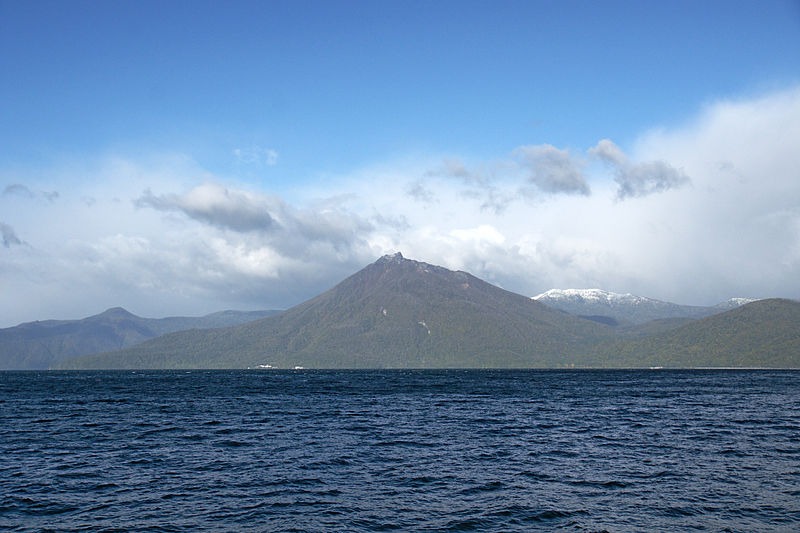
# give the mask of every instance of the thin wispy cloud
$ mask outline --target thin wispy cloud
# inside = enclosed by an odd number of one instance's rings
[[[422,203],[431,204],[435,202],[436,198],[435,194],[420,181],[415,181],[407,186],[405,191],[407,195],[416,201]]]
[[[33,192],[27,187],[21,184],[12,184],[5,187],[2,194],[4,196],[19,196],[29,198],[34,198],[35,196]]]
[[[5,187],[1,195],[5,197],[10,197],[14,196],[32,199],[41,198],[51,202],[59,198],[60,194],[56,191],[34,191],[22,184],[16,183]]]
[[[454,178],[462,181],[468,184],[474,184],[486,181],[486,177],[477,172],[469,170],[460,159],[451,157],[445,157],[440,166],[425,172],[425,175],[431,177],[439,177]]]
[[[255,147],[249,147],[247,148],[237,148],[233,150],[233,154],[236,161],[241,164],[261,166],[273,166],[277,164],[279,155],[277,151],[271,148]]]

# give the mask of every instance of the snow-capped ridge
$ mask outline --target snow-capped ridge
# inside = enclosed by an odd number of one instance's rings
[[[581,316],[601,316],[610,317],[623,323],[639,324],[652,320],[668,318],[685,318],[698,319],[735,308],[755,300],[747,298],[732,298],[727,301],[711,307],[682,305],[630,294],[616,293],[599,289],[552,289],[531,298],[542,303],[571,314]]]
[[[658,301],[648,298],[634,295],[630,293],[617,293],[596,288],[594,289],[552,289],[533,297],[534,300],[574,300],[600,303],[604,302],[609,303],[617,303],[621,302],[628,303],[653,302]]]
[[[727,300],[714,306],[715,308],[724,309],[732,309],[759,300],[754,298],[735,297]]]

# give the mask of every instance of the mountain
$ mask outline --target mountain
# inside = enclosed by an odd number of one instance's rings
[[[613,339],[614,327],[567,315],[528,298],[493,286],[469,274],[407,259],[400,254],[383,257],[324,293],[278,315],[238,326],[218,330],[184,331],[167,335],[118,352],[89,356],[63,362],[63,368],[237,368],[267,365],[278,368],[434,368],[460,367],[552,367],[562,365],[567,355],[579,363],[586,362],[580,358],[600,339]]]
[[[643,324],[650,321],[671,318],[682,318],[699,319],[737,307],[756,300],[744,298],[735,298],[711,307],[681,305],[629,294],[622,294],[596,289],[553,289],[533,297],[535,300],[570,314],[601,320],[605,317],[608,324]]]
[[[63,360],[77,356],[121,349],[174,331],[196,328],[219,328],[243,323],[275,314],[280,311],[224,311],[200,317],[171,317],[159,319],[141,318],[121,308],[110,308],[101,314],[78,320],[52,320],[24,323],[14,327],[0,329],[0,370],[27,370],[46,369]]]
[[[714,315],[650,337],[629,341],[618,341],[602,347],[603,357],[611,366],[641,367],[645,366],[682,367],[741,367],[800,368],[800,302],[783,299],[768,299],[754,301],[728,311]]]
[[[636,326],[614,326],[564,313],[533,299],[500,289],[471,275],[407,259],[398,254],[383,257],[322,294],[277,315],[232,327],[171,333],[116,352],[89,355],[62,361],[59,367],[81,369],[148,368],[492,368],[627,367],[800,367],[800,303],[788,300],[759,300],[698,320],[686,318],[661,319]]]

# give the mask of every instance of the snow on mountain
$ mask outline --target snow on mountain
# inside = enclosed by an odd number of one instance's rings
[[[657,300],[633,295],[629,293],[622,294],[598,289],[552,289],[533,297],[536,300],[553,301],[583,301],[595,303],[606,303],[610,305],[621,304],[631,304],[635,305],[650,302],[660,302]]]
[[[719,309],[726,310],[732,309],[752,302],[757,301],[757,299],[749,298],[735,297],[714,306],[714,307]]]
[[[533,299],[567,313],[580,316],[609,317],[621,323],[641,324],[653,320],[667,318],[689,318],[698,319],[743,305],[755,300],[744,298],[734,298],[712,307],[681,305],[636,295],[616,293],[599,289],[552,289],[533,297]]]

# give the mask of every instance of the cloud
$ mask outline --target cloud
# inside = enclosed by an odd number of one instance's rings
[[[513,201],[517,199],[517,196],[496,186],[488,185],[480,189],[473,189],[462,191],[461,196],[466,198],[479,200],[481,202],[479,208],[481,212],[490,212],[496,214],[501,214],[506,211]]]
[[[385,253],[401,250],[406,257],[467,271],[517,293],[533,295],[555,287],[598,287],[690,304],[713,304],[733,296],[800,298],[800,180],[796,179],[800,161],[800,88],[710,105],[681,127],[648,131],[624,150],[606,139],[584,153],[546,146],[524,146],[499,160],[466,164],[468,157],[409,158],[366,167],[293,193],[291,201],[259,189],[255,181],[242,186],[225,183],[186,157],[154,158],[145,161],[115,160],[113,164],[73,170],[59,182],[72,184],[56,203],[7,201],[6,195],[25,197],[25,186],[3,193],[3,215],[14,227],[2,225],[0,274],[0,325],[56,315],[64,318],[84,316],[118,304],[146,316],[205,313],[224,308],[287,307],[318,294]],[[538,194],[519,198],[523,185]],[[89,209],[84,199],[96,200]]]
[[[608,139],[604,139],[588,151],[589,154],[603,161],[613,168],[615,172],[615,180],[618,186],[617,195],[620,200],[631,197],[641,197],[679,187],[690,182],[689,176],[664,161],[658,160],[634,164],[630,162],[628,158],[618,146]]]
[[[5,248],[8,248],[12,245],[19,245],[24,244],[17,236],[13,228],[7,224],[0,222],[0,235],[2,235],[2,243]]]
[[[277,196],[229,188],[215,183],[207,183],[196,187],[181,195],[171,194],[156,196],[148,189],[134,202],[137,207],[149,207],[157,210],[180,212],[190,218],[219,229],[242,233],[252,233],[263,243],[284,255],[297,258],[307,256],[314,245],[329,245],[339,253],[363,243],[362,236],[372,231],[373,227],[367,220],[338,208],[334,200],[318,209],[296,209]]]
[[[480,187],[467,185],[463,179],[440,179],[413,166],[406,167],[407,181],[399,167],[382,178],[379,173],[363,173],[361,182],[353,185],[383,213],[405,215],[409,229],[390,235],[371,235],[371,241],[385,248],[401,250],[406,256],[473,272],[517,292],[529,294],[555,287],[599,287],[697,305],[713,304],[734,296],[800,298],[800,183],[796,176],[800,163],[800,86],[754,98],[719,102],[704,109],[681,127],[647,131],[632,143],[628,154],[608,139],[581,154],[546,146],[523,147],[513,153],[523,162],[515,168],[481,174],[497,176]],[[437,199],[435,208],[407,197],[402,189],[410,184],[423,184],[426,194]],[[521,200],[512,199],[525,179],[535,191],[560,190],[556,183],[571,194],[541,194]],[[464,239],[463,229],[490,226],[504,239]],[[501,199],[502,209],[485,209],[490,189]],[[452,164],[455,178],[465,174]],[[608,164],[612,172],[603,172],[601,162]],[[486,165],[498,169],[503,161]],[[564,175],[574,179],[547,178]]]
[[[436,195],[419,180],[408,185],[405,192],[407,196],[408,196],[419,202],[429,204],[436,202]]]
[[[277,151],[273,149],[258,147],[251,147],[247,148],[238,148],[233,150],[233,154],[237,162],[241,164],[252,165],[259,165],[273,166],[277,164],[279,155]]]
[[[6,186],[1,196],[18,196],[33,199],[40,197],[50,202],[52,202],[60,196],[58,192],[54,191],[41,191],[35,192],[26,186],[25,185],[16,183]]]
[[[352,194],[309,201],[298,207],[274,195],[215,183],[188,185],[185,174],[197,176],[197,169],[177,167],[166,161],[174,173],[129,162],[111,167],[101,165],[91,174],[80,172],[81,181],[56,205],[11,206],[17,230],[23,229],[29,246],[13,246],[21,241],[10,225],[0,225],[7,253],[0,254],[0,292],[8,297],[0,300],[0,325],[6,326],[25,320],[53,317],[72,318],[92,314],[117,304],[143,316],[195,315],[228,308],[286,308],[319,293],[373,260],[377,253],[367,240],[378,226],[386,231],[404,231],[401,217],[377,217],[372,213],[356,214],[348,207]],[[90,209],[84,201],[89,196],[95,200]]]
[[[268,232],[278,229],[278,224],[269,211],[278,210],[277,201],[257,197],[251,193],[229,189],[215,183],[207,183],[191,190],[183,195],[171,194],[156,196],[148,189],[133,203],[138,207],[150,207],[157,210],[181,212],[191,218],[219,228],[242,232],[249,231],[261,231]]]
[[[6,186],[1,196],[10,196],[14,195],[19,196],[30,198],[34,198],[35,196],[33,192],[27,187],[21,184],[13,184]]]
[[[455,178],[469,184],[482,183],[487,179],[481,173],[469,170],[460,159],[451,157],[445,157],[441,165],[434,169],[425,172],[425,176],[432,177],[440,177]]]
[[[481,200],[480,210],[486,212],[502,213],[518,196],[502,191],[498,184],[497,174],[507,173],[513,166],[503,161],[498,161],[483,165],[471,170],[458,158],[446,157],[440,166],[424,172],[425,184],[421,178],[410,185],[407,190],[407,195],[420,202],[430,204],[438,199],[429,187],[431,179],[442,178],[449,180],[454,180],[462,186],[458,194],[463,198]]]
[[[584,162],[570,153],[568,149],[560,149],[548,144],[530,146],[522,146],[515,149],[513,153],[527,173],[527,181],[535,186],[543,192],[552,193],[590,195],[590,188],[583,173]]]

